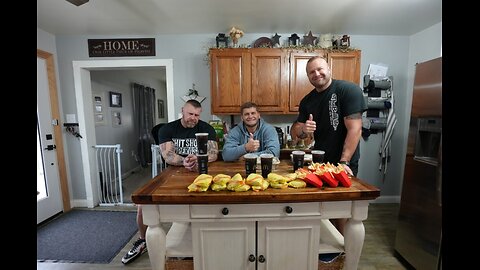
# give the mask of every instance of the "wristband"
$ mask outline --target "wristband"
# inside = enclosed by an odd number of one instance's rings
[[[349,166],[351,164],[347,161],[339,161],[339,164],[341,164]]]

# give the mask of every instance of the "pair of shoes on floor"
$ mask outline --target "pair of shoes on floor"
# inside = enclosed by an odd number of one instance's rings
[[[133,260],[137,258],[142,254],[146,252],[147,252],[147,248],[145,239],[140,239],[140,238],[136,240],[133,246],[129,252],[122,258],[122,263],[125,264],[132,262]]]

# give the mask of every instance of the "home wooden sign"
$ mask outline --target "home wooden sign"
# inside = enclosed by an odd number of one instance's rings
[[[155,38],[141,38],[139,39],[88,39],[88,43],[89,57],[111,57],[134,56],[155,56]]]

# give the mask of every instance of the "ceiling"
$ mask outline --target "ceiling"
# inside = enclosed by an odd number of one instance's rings
[[[291,33],[306,34],[310,31],[315,34],[326,33],[358,35],[412,35],[442,21],[442,0],[274,0],[110,0],[92,0],[80,6],[76,6],[65,0],[37,0],[37,27],[55,35],[138,35],[227,33],[232,26],[242,29],[246,33]]]

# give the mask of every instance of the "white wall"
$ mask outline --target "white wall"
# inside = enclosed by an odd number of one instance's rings
[[[441,23],[412,36],[369,36],[357,35],[351,36],[351,46],[362,49],[361,64],[361,80],[366,72],[370,63],[384,63],[389,66],[388,75],[394,76],[395,109],[398,122],[392,138],[392,155],[385,180],[382,180],[382,175],[378,170],[378,149],[381,135],[371,135],[367,141],[361,140],[361,157],[358,177],[381,188],[381,196],[387,199],[397,200],[400,196],[406,145],[406,135],[405,131],[408,127],[409,109],[411,102],[411,87],[413,83],[412,63],[421,59],[434,58],[432,54],[441,53]],[[215,38],[217,33],[206,35],[160,35],[154,36],[156,44],[156,57],[142,57],[149,59],[173,59],[173,63],[175,103],[175,114],[179,113],[184,101],[180,98],[187,93],[193,83],[201,96],[207,96],[206,100],[202,103],[203,107],[202,120],[211,120],[210,77],[210,71],[207,60],[208,48],[215,46]],[[76,113],[72,66],[72,60],[95,60],[88,57],[87,42],[88,38],[126,38],[122,36],[56,36],[56,43],[60,76],[60,87],[62,94],[62,103],[66,113]],[[82,166],[80,157],[76,155],[71,157],[70,164],[72,172],[77,171],[72,179],[74,191],[72,197],[81,199],[85,197],[83,181]],[[283,126],[291,123],[295,120],[295,116],[265,116],[265,119],[275,125]],[[266,36],[271,37],[273,33],[247,34],[240,40],[240,44],[250,44],[260,37]],[[79,152],[78,142],[68,137],[66,147],[73,152]],[[280,33],[282,43],[291,33]],[[225,121],[230,122],[230,117],[222,117]],[[120,58],[103,58],[99,59],[122,59]]]

